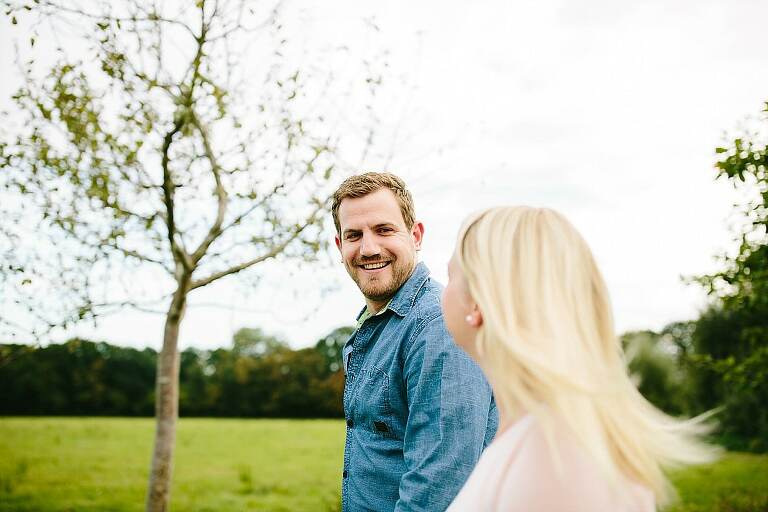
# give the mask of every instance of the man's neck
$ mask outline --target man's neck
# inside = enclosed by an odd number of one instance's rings
[[[372,315],[374,315],[378,313],[390,302],[392,297],[390,297],[382,301],[373,301],[366,299],[366,303],[368,308]]]

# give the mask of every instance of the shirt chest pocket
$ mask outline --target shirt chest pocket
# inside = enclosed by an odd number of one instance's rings
[[[386,437],[392,437],[394,428],[394,417],[390,399],[390,386],[389,377],[386,372],[375,367],[362,368],[357,376],[354,397],[354,409],[355,423],[361,427]]]

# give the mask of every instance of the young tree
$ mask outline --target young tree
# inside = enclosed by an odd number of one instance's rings
[[[176,421],[178,416],[179,328],[186,310],[189,294],[223,278],[241,273],[271,259],[311,260],[321,247],[320,234],[333,175],[346,171],[339,156],[340,135],[330,129],[336,124],[318,104],[327,101],[334,75],[312,59],[300,69],[291,65],[285,27],[279,22],[280,4],[256,10],[245,0],[197,0],[194,4],[135,0],[75,2],[32,0],[2,2],[12,23],[29,23],[33,30],[25,44],[39,47],[43,32],[76,37],[68,51],[59,48],[52,66],[32,60],[19,63],[26,81],[14,97],[14,111],[1,116],[6,131],[0,139],[1,266],[4,291],[15,290],[17,303],[26,305],[36,321],[35,335],[125,308],[166,307],[162,349],[158,359],[156,391],[156,433],[146,504],[147,511],[168,509]],[[381,80],[370,68],[359,89],[372,92]],[[134,283],[152,281],[151,293],[138,293]],[[354,128],[369,142],[371,130],[361,128],[370,114]],[[252,80],[253,63],[260,63],[264,73]]]

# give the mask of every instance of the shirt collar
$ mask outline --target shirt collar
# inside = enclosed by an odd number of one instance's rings
[[[423,262],[419,262],[416,266],[410,277],[400,288],[393,297],[388,306],[390,310],[402,317],[406,316],[415,303],[418,292],[429,278],[430,271]]]
[[[375,313],[366,305],[359,314],[356,321],[357,323],[356,328],[360,328],[365,321],[369,318],[380,315],[384,314],[392,301],[392,298],[382,309]]]

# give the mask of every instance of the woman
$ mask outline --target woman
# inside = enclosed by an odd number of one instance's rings
[[[499,207],[468,218],[460,231],[457,246],[449,265],[449,283],[443,292],[443,308],[446,324],[456,342],[480,365],[492,386],[501,416],[497,435],[448,511],[591,511],[650,512],[669,502],[673,492],[662,468],[712,461],[716,451],[697,440],[705,430],[700,418],[684,422],[668,417],[648,403],[637,391],[629,378],[613,325],[607,290],[590,250],[575,228],[561,215],[551,210],[525,207]]]

